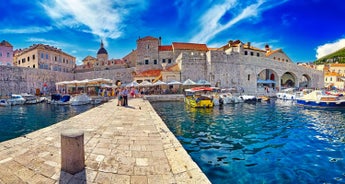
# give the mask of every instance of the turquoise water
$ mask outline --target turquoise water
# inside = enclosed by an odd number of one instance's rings
[[[65,105],[67,106],[57,105],[42,103],[38,103],[40,104],[24,105],[13,106],[5,107],[0,107],[0,142],[15,138],[56,123],[69,118],[83,112],[88,110],[94,106],[90,105],[76,106]]]
[[[156,111],[195,161],[207,176],[212,183],[322,183],[345,183],[345,109],[329,109],[307,108],[279,101],[268,103],[246,104],[227,105],[222,108],[216,107],[212,109],[190,109],[180,102],[172,102],[152,103]]]

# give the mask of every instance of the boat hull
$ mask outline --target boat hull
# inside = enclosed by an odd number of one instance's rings
[[[185,99],[184,100],[187,105],[194,108],[213,108],[214,105],[212,100],[208,99],[201,100],[197,100],[191,97],[185,97]]]
[[[300,100],[298,98],[297,103],[297,104],[302,105],[312,106],[329,107],[345,107],[345,101],[316,101]]]

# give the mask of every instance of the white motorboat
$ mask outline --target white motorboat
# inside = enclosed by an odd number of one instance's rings
[[[6,99],[0,99],[0,106],[9,106],[10,105],[7,101]]]
[[[34,104],[38,103],[36,96],[35,96],[31,94],[26,93],[22,93],[20,94],[25,100],[25,104]]]
[[[253,103],[257,102],[261,102],[261,98],[251,95],[242,95],[238,97],[241,98],[244,102]]]
[[[289,100],[295,100],[296,98],[296,89],[294,88],[289,88],[281,90],[281,92],[276,93],[276,95],[278,99]]]
[[[25,102],[26,101],[21,95],[17,94],[12,94],[10,98],[8,100],[7,98],[7,103],[9,103],[11,105],[23,105]]]
[[[66,94],[62,96],[61,94],[52,94],[51,96],[51,100],[48,100],[48,103],[52,104],[63,105],[69,105],[71,104],[71,100],[70,100],[71,98],[69,94]]]
[[[92,99],[86,94],[84,94],[86,93],[82,94],[72,97],[71,101],[71,105],[81,105],[90,104]]]

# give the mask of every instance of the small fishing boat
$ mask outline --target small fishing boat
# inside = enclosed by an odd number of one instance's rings
[[[6,99],[0,99],[0,106],[9,106],[10,105],[7,101]]]
[[[333,107],[345,107],[345,99],[340,97],[340,96],[329,95],[327,94],[323,91],[320,90],[316,90],[312,92],[303,96],[304,97],[297,98],[297,104],[303,105],[314,106]]]
[[[60,94],[52,94],[51,96],[51,100],[48,100],[48,103],[52,104],[63,105],[70,105],[71,103],[70,98],[71,98],[69,94],[62,95]]]
[[[25,104],[34,104],[38,103],[38,101],[36,97],[37,96],[35,96],[31,94],[26,93],[22,93],[20,94],[25,100]]]
[[[86,94],[84,93],[73,97],[72,97],[71,101],[71,105],[73,106],[80,105],[90,104],[92,99]]]
[[[251,103],[261,102],[262,99],[253,95],[241,95],[239,96],[244,102]]]
[[[10,98],[8,100],[7,98],[7,103],[9,103],[11,105],[23,105],[25,102],[26,101],[21,95],[17,94],[12,94]]]
[[[213,90],[212,88],[208,87],[193,87],[195,88],[187,89],[185,91],[185,96],[184,100],[187,105],[194,108],[212,108],[214,105],[213,100],[210,94]]]
[[[278,99],[289,100],[295,100],[296,98],[296,89],[294,88],[289,88],[281,90],[281,92],[276,93],[276,95]]]

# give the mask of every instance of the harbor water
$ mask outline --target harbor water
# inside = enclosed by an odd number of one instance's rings
[[[269,103],[248,104],[244,103],[206,109],[198,109],[186,107],[183,102],[167,102],[151,103],[157,112],[194,160],[208,177],[212,183],[298,183],[345,183],[345,109],[307,108],[295,105],[289,101],[273,101]]]
[[[4,107],[0,107],[0,127],[1,125],[0,134],[0,142],[12,139],[51,125],[74,116],[83,112],[95,106],[92,105],[74,106],[66,105],[56,105],[44,103],[38,103],[40,104],[24,105],[10,106]]]

